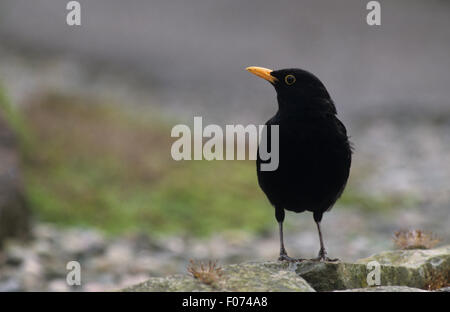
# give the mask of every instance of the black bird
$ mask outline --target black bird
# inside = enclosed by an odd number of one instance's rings
[[[261,171],[261,164],[265,162],[260,157],[258,149],[257,166],[258,183],[275,209],[275,215],[279,225],[280,243],[280,260],[294,261],[300,259],[294,259],[288,256],[283,241],[283,223],[285,216],[285,210],[293,211],[299,213],[306,210],[312,212],[318,229],[320,244],[320,249],[318,257],[312,260],[327,261],[334,261],[338,259],[328,259],[323,240],[320,224],[324,212],[330,210],[343,192],[349,176],[352,150],[345,127],[341,121],[336,117],[337,113],[334,103],[322,82],[314,75],[304,70],[294,69],[271,70],[259,67],[247,67],[248,71],[268,81],[274,86],[277,93],[278,111],[271,119],[266,122],[267,126],[278,125],[279,133],[279,164],[277,169],[273,171]],[[271,133],[268,126],[267,136]]]

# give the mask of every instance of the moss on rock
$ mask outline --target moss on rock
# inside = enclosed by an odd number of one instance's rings
[[[228,265],[223,267],[221,276],[215,283],[207,284],[189,275],[176,275],[163,278],[153,278],[141,284],[127,288],[123,291],[228,291],[245,292],[249,291],[274,292],[313,292],[314,290],[304,279],[300,277],[294,272],[269,263],[244,263],[242,264]]]
[[[404,286],[378,286],[374,287],[360,288],[354,289],[340,290],[334,291],[337,292],[427,292],[426,290],[415,288]]]
[[[164,278],[153,278],[144,283],[125,289],[125,291],[278,291],[327,291],[344,290],[361,292],[362,291],[392,291],[396,292],[405,291],[433,290],[448,286],[450,282],[450,246],[429,250],[401,250],[385,252],[360,260],[355,263],[335,262],[321,262],[307,261],[294,263],[280,262],[273,262],[247,263],[224,266],[218,279],[212,283],[205,283],[188,275],[177,275]],[[366,265],[373,261],[377,261],[380,265],[380,285],[369,287],[367,280],[367,275],[375,269]]]
[[[428,250],[421,249],[388,251],[360,260],[356,263],[366,264],[372,261],[377,261],[381,266],[381,281],[382,285],[399,285],[432,290],[444,287],[450,284],[450,245]]]

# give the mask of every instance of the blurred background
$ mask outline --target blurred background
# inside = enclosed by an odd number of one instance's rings
[[[205,124],[262,124],[277,111],[274,88],[250,75],[244,68],[253,65],[271,68],[299,67],[315,73],[326,85],[356,146],[350,180],[344,195],[323,220],[325,243],[331,256],[350,261],[395,247],[391,238],[398,229],[420,229],[434,232],[444,244],[450,240],[450,57],[450,2],[442,0],[419,1],[415,0],[381,1],[381,26],[366,25],[366,1],[283,0],[279,1],[139,0],[81,0],[81,26],[66,25],[66,0],[0,0],[0,244],[0,291],[29,290],[68,291],[115,290],[153,277],[185,272],[189,259],[218,259],[220,264],[254,260],[276,260],[278,253],[278,230],[273,211],[257,184],[254,161],[172,161],[170,128],[179,123],[191,124],[194,116],[202,116]],[[312,215],[287,213],[286,246],[292,257],[314,257],[320,248]],[[82,286],[71,287],[66,284],[66,262],[74,260],[81,262]]]

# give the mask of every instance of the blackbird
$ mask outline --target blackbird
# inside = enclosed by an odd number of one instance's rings
[[[277,93],[278,110],[274,116],[266,122],[267,128],[266,136],[271,134],[269,125],[278,125],[279,137],[279,160],[278,169],[271,171],[261,170],[261,166],[265,161],[260,158],[259,147],[256,164],[257,168],[258,183],[270,202],[275,207],[275,216],[279,225],[280,245],[280,253],[279,260],[295,261],[302,260],[289,257],[284,246],[283,235],[283,223],[285,216],[285,210],[297,212],[311,211],[319,233],[320,249],[318,257],[311,260],[324,261],[334,261],[338,260],[328,258],[323,241],[320,223],[324,212],[330,210],[343,192],[348,179],[351,165],[352,150],[345,126],[336,116],[337,112],[334,103],[322,82],[314,75],[304,70],[298,69],[292,69],[272,70],[260,67],[247,67],[248,71],[268,81],[274,86]]]

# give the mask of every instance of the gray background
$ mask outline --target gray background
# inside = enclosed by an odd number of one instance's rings
[[[416,110],[437,111],[448,110],[448,88],[450,84],[450,3],[446,1],[382,1],[382,25],[370,27],[366,23],[366,1],[355,0],[335,1],[300,1],[296,0],[268,1],[153,0],[149,1],[132,0],[128,1],[110,0],[80,1],[82,9],[82,27],[69,27],[65,25],[67,1],[51,0],[2,0],[0,8],[0,40],[46,55],[51,52],[66,53],[104,66],[137,72],[145,88],[154,90],[165,97],[167,103],[195,113],[200,110],[212,112],[210,118],[237,121],[263,121],[273,110],[274,92],[263,83],[249,80],[249,75],[243,70],[246,66],[255,65],[272,68],[299,67],[312,71],[325,83],[344,118],[353,113],[392,110],[396,113],[412,113]]]

